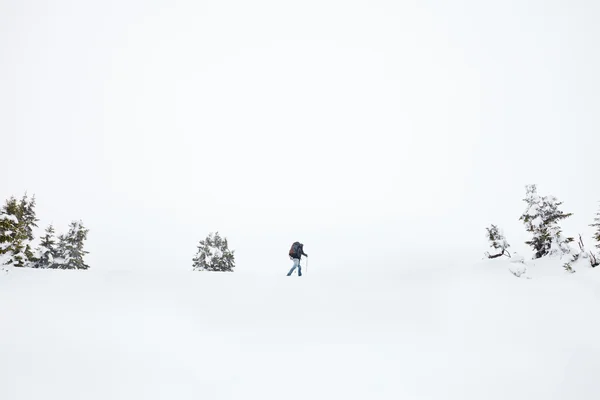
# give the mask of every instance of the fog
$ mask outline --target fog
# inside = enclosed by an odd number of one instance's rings
[[[190,269],[197,242],[216,230],[227,238],[236,255],[237,270],[283,274],[292,266],[286,255],[292,241],[302,241],[313,269],[382,267],[398,269],[418,258],[481,257],[486,248],[485,227],[492,222],[503,228],[514,249],[524,252],[527,234],[518,219],[524,208],[525,184],[536,183],[541,194],[555,194],[575,216],[564,222],[565,233],[589,235],[600,192],[595,173],[600,142],[600,102],[599,3],[591,1],[263,1],[52,1],[0,1],[0,201],[27,193],[36,195],[40,235],[50,222],[63,232],[71,220],[81,219],[89,229],[87,262],[93,269]]]

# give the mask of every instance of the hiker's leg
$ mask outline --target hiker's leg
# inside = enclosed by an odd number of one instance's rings
[[[297,266],[297,261],[298,261],[297,259],[293,259],[293,264],[294,262],[293,266],[288,273],[287,276],[289,276],[293,273]]]
[[[298,260],[298,276],[302,276],[302,274],[300,260]]]

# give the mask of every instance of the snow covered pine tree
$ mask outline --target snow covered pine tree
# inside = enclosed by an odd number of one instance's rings
[[[15,215],[15,208],[13,205],[17,201],[13,198],[8,200],[0,213],[0,267],[7,265],[12,265],[14,261],[14,257],[12,251],[17,229],[18,221],[17,217]]]
[[[599,209],[596,214],[593,224],[590,224],[590,226],[596,228],[596,230],[593,236],[597,243],[596,243],[595,247],[600,249],[600,209]]]
[[[91,267],[84,262],[84,256],[90,252],[84,251],[84,243],[87,238],[89,230],[84,227],[82,221],[71,221],[69,232],[65,235],[60,235],[58,246],[56,250],[56,256],[50,268],[61,269],[87,269]]]
[[[490,243],[490,247],[496,251],[496,254],[491,254],[488,252],[486,252],[486,256],[490,259],[500,257],[506,255],[510,258],[511,256],[507,249],[510,247],[503,234],[497,226],[491,223],[490,227],[486,228],[488,239]]]
[[[56,247],[56,243],[54,234],[55,232],[53,226],[49,225],[46,229],[46,234],[41,238],[41,242],[37,250],[37,261],[31,266],[34,268],[51,268],[57,255]]]
[[[574,238],[563,236],[558,222],[563,219],[570,217],[573,213],[565,213],[557,208],[563,203],[553,196],[542,196],[538,195],[536,185],[526,185],[526,197],[524,200],[527,204],[526,210],[519,219],[524,222],[527,231],[533,233],[533,238],[525,243],[531,246],[535,252],[534,259],[540,258],[547,255],[561,254],[570,254],[571,250],[568,243],[573,242]]]
[[[19,203],[13,196],[7,200],[0,213],[0,266],[9,265],[17,267],[23,267],[30,266],[35,260],[31,247],[31,243],[34,239],[33,230],[38,220],[35,214],[35,196],[30,199],[25,194]]]
[[[196,255],[193,259],[193,271],[199,271],[233,272],[235,266],[234,251],[229,250],[227,239],[220,236],[218,232],[214,233],[210,233],[206,239],[200,241]]]
[[[596,230],[593,236],[597,243],[596,243],[595,247],[599,249],[600,249],[600,210],[598,210],[594,219],[594,223],[589,225],[592,227],[596,228]],[[598,266],[599,265],[598,258],[594,253],[590,251],[590,264],[594,267]]]

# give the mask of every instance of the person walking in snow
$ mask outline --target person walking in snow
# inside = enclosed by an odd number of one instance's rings
[[[290,258],[293,262],[293,266],[289,272],[288,272],[287,276],[291,276],[295,269],[298,268],[298,276],[302,276],[300,261],[302,255],[309,257],[303,250],[303,244],[297,241],[292,244],[289,253]]]

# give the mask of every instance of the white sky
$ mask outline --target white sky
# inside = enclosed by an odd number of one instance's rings
[[[34,192],[38,199],[39,235],[50,221],[63,231],[71,219],[82,219],[90,229],[87,261],[94,268],[145,268],[190,269],[197,241],[218,229],[235,249],[238,269],[259,269],[281,274],[290,266],[286,254],[292,241],[302,240],[314,269],[377,264],[401,267],[403,260],[424,250],[429,257],[441,257],[450,249],[479,257],[486,248],[484,229],[491,221],[503,227],[512,245],[520,251],[527,236],[518,218],[523,209],[524,184],[537,183],[541,194],[555,194],[575,216],[564,225],[567,234],[588,233],[600,195],[596,172],[600,145],[600,51],[600,3],[593,1],[261,1],[0,1],[0,199]]]

